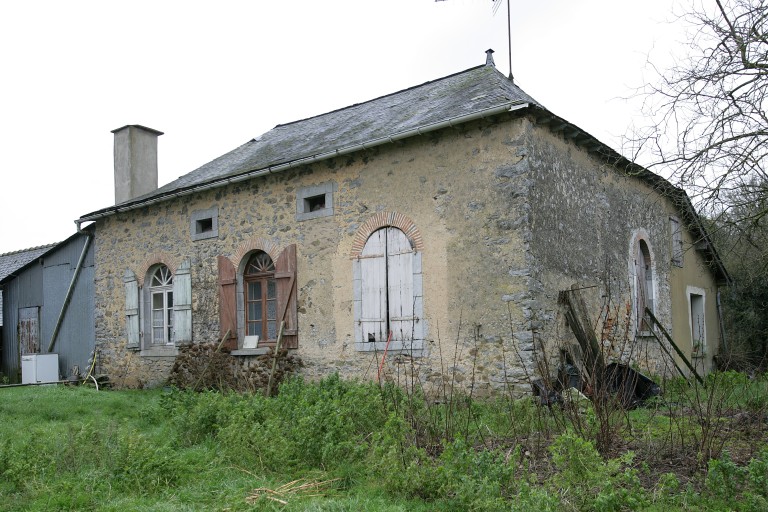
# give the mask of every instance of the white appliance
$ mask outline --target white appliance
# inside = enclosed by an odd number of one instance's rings
[[[59,375],[58,354],[54,353],[47,353],[45,354],[32,354],[22,355],[21,359],[22,379],[22,384],[48,383],[59,381]]]

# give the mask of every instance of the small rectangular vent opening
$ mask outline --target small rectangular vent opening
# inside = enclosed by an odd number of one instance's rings
[[[200,219],[196,221],[196,228],[195,232],[198,234],[207,233],[213,231],[213,218],[203,218],[205,219]]]
[[[304,211],[308,213],[322,210],[326,208],[326,195],[325,194],[304,198],[305,207]]]

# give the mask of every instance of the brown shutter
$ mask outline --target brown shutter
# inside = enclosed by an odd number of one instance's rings
[[[223,256],[218,256],[219,288],[220,337],[223,338],[229,332],[225,346],[233,350],[237,348],[237,322],[236,299],[236,269],[229,259]]]
[[[285,321],[281,346],[287,348],[298,349],[297,288],[297,261],[296,244],[291,244],[283,250],[275,263],[275,277],[277,281],[278,301],[278,322]]]

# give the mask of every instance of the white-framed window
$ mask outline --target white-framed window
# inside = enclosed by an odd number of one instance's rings
[[[149,297],[150,320],[151,326],[150,330],[151,334],[148,341],[152,345],[167,345],[172,343],[173,315],[173,277],[169,269],[164,265],[159,265],[151,274],[148,293]]]
[[[126,332],[126,348],[130,350],[140,350],[142,356],[155,356],[172,355],[176,346],[191,343],[192,339],[192,314],[190,261],[186,258],[174,272],[162,262],[150,266],[141,285],[134,272],[129,269],[124,273]]]
[[[671,238],[672,248],[671,246],[672,256],[671,260],[672,264],[678,267],[683,267],[683,245],[682,230],[680,220],[676,217],[669,217],[670,225]]]
[[[389,351],[423,351],[424,324],[423,319],[423,288],[421,266],[421,254],[417,252],[405,233],[396,227],[388,226],[374,231],[368,238],[360,255],[354,262],[354,288],[355,346],[358,351],[384,350],[389,340]]]

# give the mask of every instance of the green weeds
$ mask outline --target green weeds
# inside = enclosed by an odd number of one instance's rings
[[[314,384],[295,379],[283,383],[277,395],[169,391],[131,392],[98,392],[83,388],[23,388],[2,390],[0,434],[0,510],[523,510],[768,510],[768,448],[765,431],[765,380],[727,374],[704,389],[695,390],[680,382],[669,386],[664,397],[626,415],[613,446],[624,446],[608,457],[597,450],[588,406],[579,429],[570,420],[576,412],[538,407],[531,399],[482,401],[455,396],[449,407],[394,387],[345,381],[334,375]],[[276,489],[301,479],[333,482],[315,495],[291,495],[284,504],[265,497],[248,501],[254,489]],[[703,420],[709,421],[712,446],[723,446],[717,458],[697,451],[705,434]],[[702,418],[708,409],[713,417]]]

